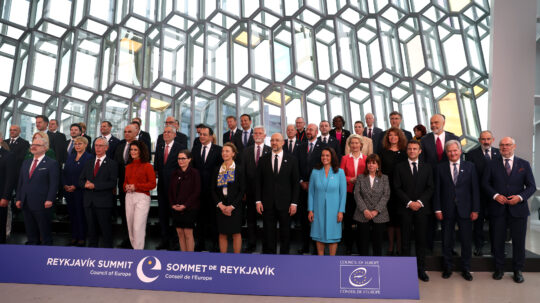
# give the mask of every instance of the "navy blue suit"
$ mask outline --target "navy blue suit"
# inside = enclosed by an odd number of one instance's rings
[[[102,235],[104,247],[112,248],[113,244],[112,235],[112,224],[111,220],[113,207],[116,203],[113,192],[117,183],[118,171],[117,162],[106,156],[101,163],[96,176],[94,176],[95,158],[86,162],[79,178],[79,186],[84,189],[83,201],[88,230],[88,245],[91,247],[98,247],[98,228]],[[94,184],[94,189],[85,189],[86,180]]]
[[[106,156],[112,159],[113,157],[114,159],[115,151],[117,146],[120,142],[120,139],[116,138],[115,136],[111,135],[111,137],[108,141],[109,146],[108,147],[106,154]],[[92,146],[92,148],[91,153],[95,155],[95,141],[94,139]],[[96,139],[101,137],[102,136],[96,138]]]
[[[14,187],[16,183],[16,169],[17,161],[15,155],[6,149],[0,148],[0,199],[5,199],[9,201],[11,200]],[[0,244],[6,243],[6,234],[7,210],[8,208],[6,204],[5,208],[0,206]]]
[[[481,251],[484,241],[484,221],[488,218],[487,213],[487,206],[492,197],[489,197],[481,187],[480,196],[480,211],[478,215],[478,219],[473,222],[473,241],[475,245],[475,249]],[[482,147],[478,147],[466,153],[465,158],[466,160],[471,162],[475,165],[477,173],[479,180],[479,184],[481,184],[482,177],[487,163],[493,159],[496,159],[500,157],[500,153],[498,148],[492,147],[490,149],[490,160],[485,157]]]
[[[490,228],[492,232],[492,249],[495,259],[495,264],[497,270],[504,270],[506,230],[509,226],[512,239],[513,253],[513,267],[514,271],[523,269],[525,258],[525,240],[527,224],[527,218],[530,214],[527,201],[536,192],[536,187],[534,177],[529,162],[515,156],[510,175],[506,173],[503,157],[493,160],[487,164],[482,180],[482,185],[488,196],[493,197],[488,205],[488,210],[490,217]],[[497,194],[506,196],[519,195],[524,200],[514,205],[505,204],[503,205],[492,199]]]
[[[72,240],[85,241],[86,239],[86,223],[83,202],[83,187],[80,186],[79,182],[79,178],[86,162],[94,158],[90,153],[84,151],[79,160],[76,161],[77,153],[72,153],[67,159],[62,172],[62,186],[76,186],[75,192],[70,192],[64,191],[64,196],[66,200],[68,210],[71,223],[72,236]]]
[[[452,270],[452,253],[454,242],[455,225],[458,224],[461,247],[461,254],[463,270],[470,271],[470,265],[472,245],[472,222],[470,218],[471,212],[479,212],[480,206],[480,191],[475,167],[473,163],[465,161],[460,161],[456,185],[453,181],[452,174],[449,162],[440,163],[437,168],[435,179],[436,183],[435,192],[433,199],[433,207],[435,212],[442,211],[443,219],[442,223],[443,247],[444,264],[447,270]]]
[[[31,158],[24,161],[19,174],[16,199],[17,201],[21,201],[24,217],[25,226],[28,239],[28,244],[40,245],[40,236],[44,245],[52,245],[51,218],[52,220],[52,208],[45,208],[44,201],[54,201],[59,187],[60,174],[58,162],[46,156],[44,157],[34,171],[32,177],[29,176],[30,169],[35,159]]]

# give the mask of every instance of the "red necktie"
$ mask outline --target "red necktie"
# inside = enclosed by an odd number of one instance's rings
[[[38,163],[38,159],[35,159],[32,166],[29,174],[29,178],[31,178],[33,173],[34,172],[36,168]]]
[[[368,130],[368,137],[371,138],[372,138],[372,131],[370,127]]]
[[[439,163],[442,160],[443,150],[442,144],[440,138],[441,137],[437,137],[436,144],[436,151]]]
[[[168,145],[165,146],[164,157],[164,165],[167,161],[167,159],[169,154]]]
[[[100,166],[100,159],[97,159],[97,160],[95,164],[94,170],[93,174],[95,178],[99,170]]]
[[[257,148],[257,152],[255,161],[256,163],[256,167],[258,164],[258,162],[260,158],[260,145],[258,145]]]

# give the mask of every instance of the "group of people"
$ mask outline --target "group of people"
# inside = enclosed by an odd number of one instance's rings
[[[414,135],[400,127],[402,118],[400,112],[391,112],[389,118],[391,127],[385,131],[375,126],[375,116],[369,112],[364,121],[355,121],[353,133],[345,129],[345,119],[340,116],[308,126],[301,117],[286,128],[286,138],[280,133],[270,134],[270,146],[265,144],[266,131],[263,126],[253,126],[250,114],[240,115],[240,128],[234,115],[226,118],[229,130],[222,135],[223,146],[217,145],[212,128],[203,124],[197,125],[197,135],[189,151],[187,136],[179,131],[179,122],[173,117],[167,117],[163,131],[156,142],[153,166],[150,161],[152,148],[149,134],[141,130],[141,120],[137,118],[124,128],[124,138],[120,140],[111,134],[111,122],[102,121],[99,135],[93,142],[85,134],[85,125],[71,124],[69,140],[55,130],[59,123],[44,116],[36,116],[36,131],[30,144],[19,136],[20,128],[16,125],[10,126],[10,138],[0,148],[0,243],[5,243],[7,207],[15,191],[15,207],[22,209],[29,244],[52,245],[51,219],[53,203],[64,197],[68,206],[72,232],[71,245],[98,247],[100,236],[102,247],[113,247],[112,217],[115,212],[122,218],[123,247],[144,249],[151,192],[156,186],[161,240],[156,249],[172,249],[178,244],[182,251],[227,251],[230,236],[234,253],[242,252],[242,225],[248,225],[243,252],[251,253],[257,250],[257,220],[262,217],[263,227],[262,253],[277,254],[279,229],[279,254],[290,253],[291,225],[293,221],[300,225],[302,247],[298,253],[311,253],[313,243],[315,253],[335,255],[340,241],[344,244],[346,254],[352,254],[355,244],[360,255],[382,256],[386,229],[388,240],[386,255],[412,256],[411,242],[414,238],[419,279],[429,281],[425,266],[426,250],[432,251],[437,222],[441,222],[444,267],[443,278],[452,276],[452,258],[456,224],[461,245],[462,277],[471,281],[470,262],[472,254],[483,255],[483,224],[489,216],[491,249],[495,259],[494,279],[501,279],[504,273],[504,244],[508,227],[512,235],[514,280],[522,283],[528,208],[527,201],[535,192],[535,183],[529,163],[515,156],[515,141],[508,136],[499,141],[499,149],[492,147],[495,139],[490,131],[480,133],[480,146],[464,155],[458,137],[444,129],[445,117],[437,113],[430,118],[430,134],[422,124],[414,127]]]

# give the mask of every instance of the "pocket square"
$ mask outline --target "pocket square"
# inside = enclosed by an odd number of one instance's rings
[[[521,173],[525,171],[525,169],[523,167],[518,170],[520,173]]]

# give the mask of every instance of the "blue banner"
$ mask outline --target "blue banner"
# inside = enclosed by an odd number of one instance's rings
[[[393,299],[419,299],[419,290],[415,257],[409,257],[306,256],[282,255],[198,253],[113,249],[15,245],[0,245],[0,283],[21,283],[103,287],[230,294],[314,297],[380,298]]]

